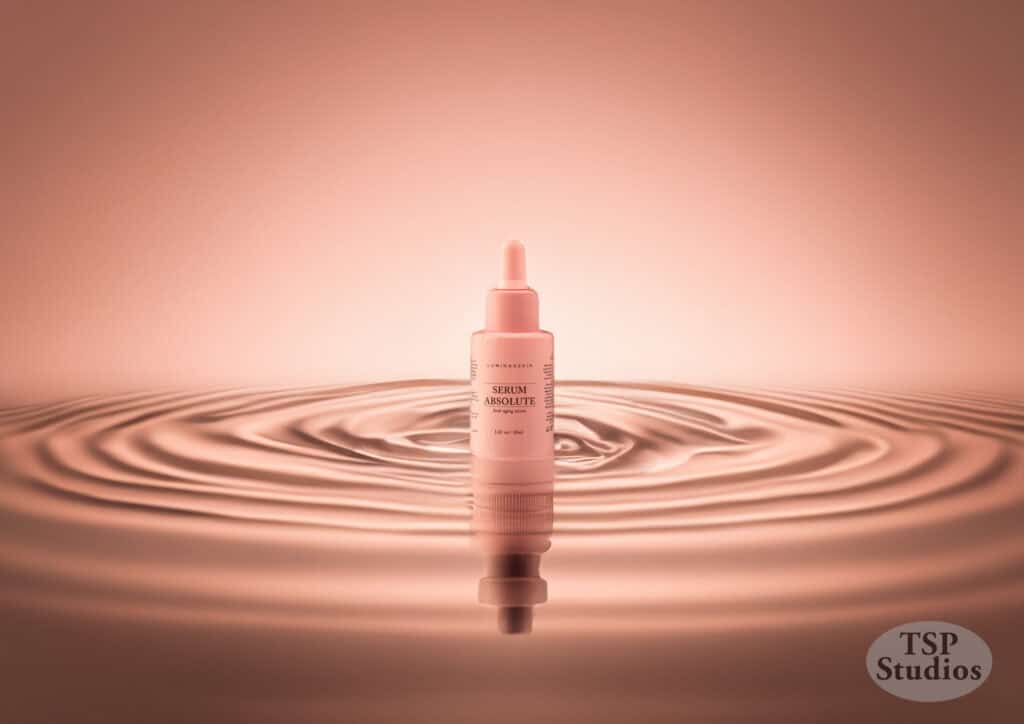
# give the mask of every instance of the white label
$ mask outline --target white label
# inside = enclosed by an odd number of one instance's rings
[[[483,339],[475,340],[471,365],[472,396],[470,414],[471,453],[490,458],[535,458],[550,457],[553,453],[554,398],[552,345],[548,336],[527,338],[522,340],[501,336],[490,339],[488,334]]]

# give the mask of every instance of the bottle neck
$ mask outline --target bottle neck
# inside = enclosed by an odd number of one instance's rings
[[[485,327],[487,331],[518,332],[531,332],[539,330],[539,297],[533,289],[528,287],[515,289],[493,289],[488,292],[486,306],[486,322]]]

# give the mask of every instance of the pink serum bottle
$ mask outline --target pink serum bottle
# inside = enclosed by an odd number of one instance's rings
[[[471,343],[471,374],[470,443],[473,482],[479,484],[551,484],[554,479],[554,407],[553,334],[539,328],[539,302],[537,293],[527,286],[525,248],[519,241],[509,241],[502,246],[499,285],[487,293],[485,329],[473,333]]]

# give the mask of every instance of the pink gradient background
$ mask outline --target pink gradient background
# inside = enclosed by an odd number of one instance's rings
[[[498,242],[517,236],[529,247],[532,284],[541,292],[543,325],[556,333],[557,374],[564,378],[657,379],[711,383],[953,387],[1020,393],[1024,147],[1024,10],[1012,4],[865,3],[25,3],[0,7],[0,339],[0,404],[153,386],[291,384],[468,375],[468,335],[482,322],[484,290],[494,281]]]

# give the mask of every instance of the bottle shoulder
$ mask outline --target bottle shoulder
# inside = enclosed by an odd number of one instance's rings
[[[527,332],[495,331],[491,330],[481,329],[472,333],[472,338],[489,337],[501,338],[524,339],[536,338],[539,339],[553,339],[554,335],[550,331],[541,329]]]

